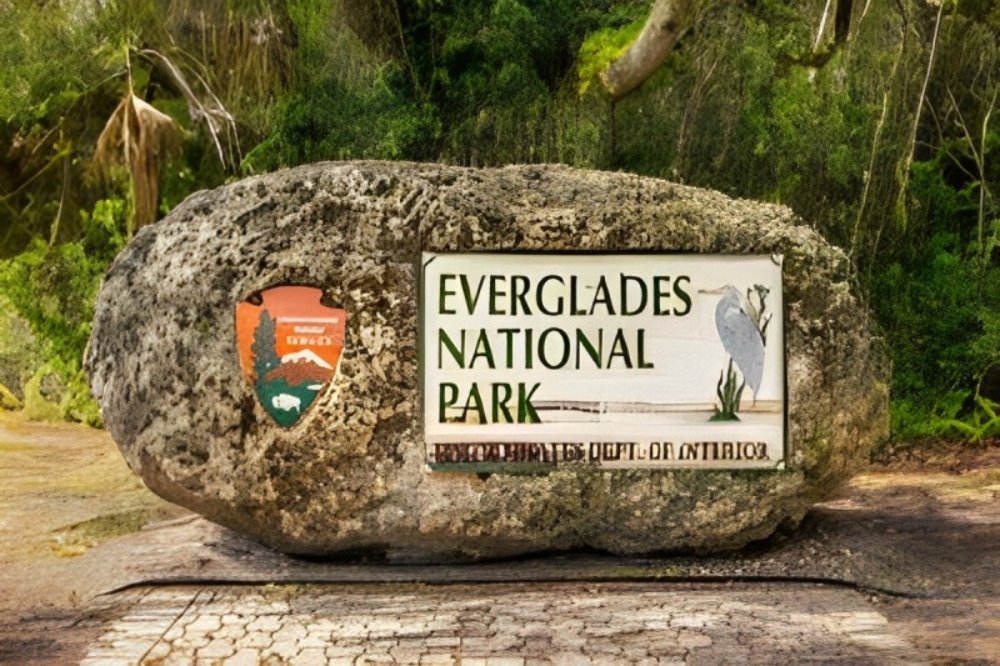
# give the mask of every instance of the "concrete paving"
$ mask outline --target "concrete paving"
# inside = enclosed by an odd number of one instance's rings
[[[861,594],[852,590],[821,585],[776,585],[576,584],[561,583],[537,585],[379,586],[293,586],[147,589],[131,591],[128,606],[89,649],[82,663],[87,666],[127,664],[220,664],[224,665],[289,664],[447,664],[517,666],[532,664],[915,664],[931,662]]]

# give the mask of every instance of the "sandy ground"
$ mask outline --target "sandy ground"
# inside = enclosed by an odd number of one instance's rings
[[[27,422],[17,414],[0,411],[0,600],[0,663],[18,663],[40,655],[40,663],[58,663],[57,652],[46,651],[48,647],[62,645],[64,654],[81,650],[93,632],[79,631],[75,623],[90,606],[77,587],[87,576],[78,570],[80,557],[96,546],[120,536],[138,532],[144,525],[188,513],[156,497],[132,474],[105,432],[77,425]],[[105,560],[106,567],[113,568],[116,563]]]
[[[285,557],[152,496],[130,472],[105,433],[74,425],[29,423],[14,414],[0,414],[0,663],[75,663],[94,650],[151,590],[178,589],[177,598],[223,590],[238,607],[240,595],[226,584],[246,583],[246,595],[258,594],[256,586],[276,584],[298,596],[331,595],[330,586],[417,586],[405,596],[425,605],[442,585],[453,585],[469,598],[490,597],[504,585],[516,599],[519,584],[535,593],[562,595],[569,584],[577,595],[597,585],[639,584],[636,598],[676,586],[729,584],[734,599],[758,595],[757,586],[767,585],[776,607],[815,593],[817,605],[832,588],[851,594],[851,612],[874,612],[886,619],[888,631],[928,663],[1000,663],[1000,448],[996,444],[972,450],[942,445],[915,454],[899,451],[854,480],[833,500],[815,508],[798,530],[784,532],[738,555],[704,558],[623,559],[591,553],[567,553],[501,562],[446,567],[385,565],[361,562],[308,562]],[[614,593],[619,614],[627,615],[629,593]],[[176,608],[177,618],[197,615],[197,605]]]

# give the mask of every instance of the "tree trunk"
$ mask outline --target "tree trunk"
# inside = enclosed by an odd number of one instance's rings
[[[837,45],[844,45],[850,36],[850,31],[853,7],[853,0],[838,0],[835,18],[835,23],[834,40]]]
[[[919,96],[905,155],[899,173],[900,184],[895,207],[901,218],[904,229],[907,223],[907,213],[905,202],[911,168],[915,153],[919,126],[935,61],[942,17],[945,3],[941,2],[938,7],[928,59],[928,64]]]
[[[688,18],[693,4],[693,0],[654,0],[650,15],[638,37],[621,57],[609,65],[601,74],[602,83],[613,98],[617,99],[637,88],[654,73],[670,52],[687,27]]]

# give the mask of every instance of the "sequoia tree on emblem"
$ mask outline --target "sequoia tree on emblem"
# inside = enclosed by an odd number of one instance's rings
[[[245,301],[238,304],[236,310],[236,333],[241,366],[245,375],[253,385],[259,401],[266,412],[280,425],[287,428],[297,423],[334,376],[343,350],[346,315],[344,310],[327,307],[321,304],[322,290],[314,287],[280,286],[262,291],[260,305]]]

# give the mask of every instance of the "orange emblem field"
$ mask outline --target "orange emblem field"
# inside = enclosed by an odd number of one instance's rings
[[[242,301],[236,307],[236,335],[241,366],[246,377],[253,383],[259,400],[266,411],[281,425],[289,427],[298,421],[335,374],[344,345],[346,317],[344,310],[327,307],[321,304],[322,290],[314,287],[282,286],[261,291],[261,305]]]

